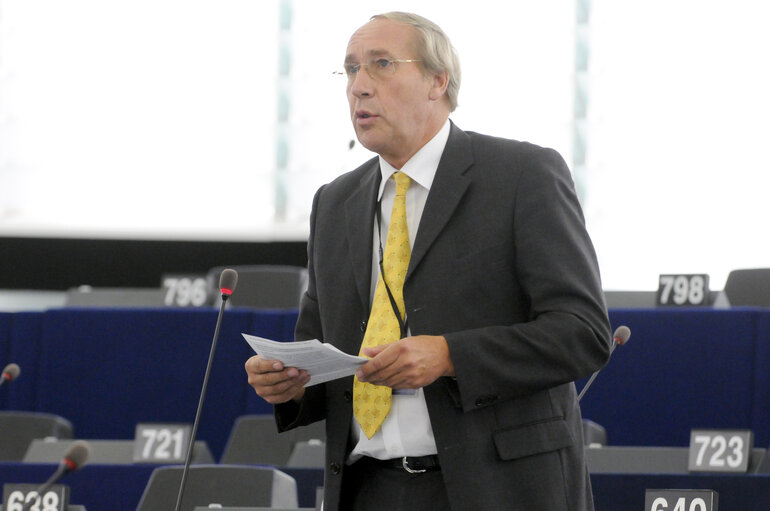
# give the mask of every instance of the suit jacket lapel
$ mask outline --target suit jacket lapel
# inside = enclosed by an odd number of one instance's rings
[[[462,174],[473,164],[473,157],[470,137],[452,123],[449,137],[443,153],[422,215],[410,261],[407,280],[420,263],[438,235],[450,219],[464,194],[471,181]]]
[[[373,228],[373,220],[377,203],[377,194],[379,183],[381,179],[378,160],[375,158],[361,179],[359,187],[354,190],[349,198],[345,201],[346,227],[352,266],[357,288],[364,305],[368,311],[370,297],[372,264]]]

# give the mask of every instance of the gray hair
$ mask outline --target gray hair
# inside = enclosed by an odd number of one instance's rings
[[[458,98],[461,79],[461,72],[459,58],[456,51],[448,37],[438,25],[423,17],[415,14],[403,12],[390,12],[372,16],[371,20],[384,19],[414,27],[418,34],[417,40],[418,46],[417,50],[425,70],[430,73],[437,73],[448,72],[448,83],[446,91],[446,95],[449,102],[450,111],[454,111],[458,104]]]

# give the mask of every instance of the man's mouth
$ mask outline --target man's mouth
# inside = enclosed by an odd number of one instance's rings
[[[377,116],[367,111],[360,110],[356,112],[356,118],[361,119],[366,119],[374,117],[376,117]]]

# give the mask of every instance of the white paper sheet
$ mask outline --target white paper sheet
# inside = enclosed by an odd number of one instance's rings
[[[256,353],[263,358],[273,360],[279,360],[287,367],[295,367],[306,370],[311,377],[310,381],[305,385],[310,386],[354,374],[358,368],[370,359],[363,357],[355,356],[346,354],[330,344],[314,340],[290,342],[279,342],[243,333],[242,335]]]

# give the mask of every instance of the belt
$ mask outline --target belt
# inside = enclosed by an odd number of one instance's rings
[[[417,457],[405,457],[381,460],[369,457],[365,457],[358,461],[369,465],[405,471],[412,474],[430,471],[440,470],[439,460],[437,454]]]

